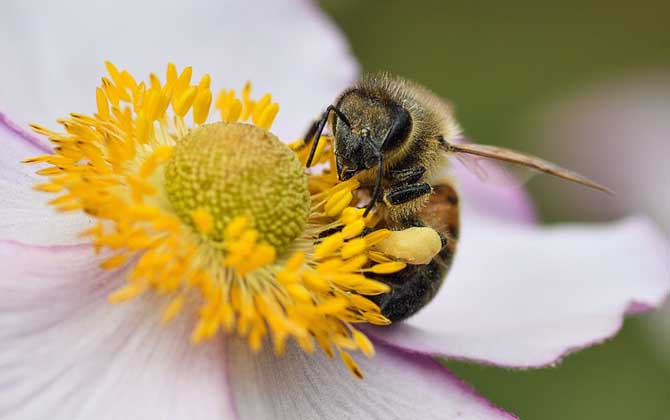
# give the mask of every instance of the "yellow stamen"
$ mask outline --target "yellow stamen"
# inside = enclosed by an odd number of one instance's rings
[[[132,299],[139,295],[143,290],[142,288],[134,284],[130,284],[120,289],[119,289],[110,295],[108,299],[110,303],[119,303],[127,301]]]
[[[357,238],[349,241],[342,247],[341,254],[344,259],[350,258],[365,251],[367,245],[365,239],[361,238]]]
[[[343,235],[345,239],[349,239],[357,236],[362,233],[365,227],[365,222],[361,219],[357,219],[345,225],[344,229],[342,231]]]
[[[203,124],[206,120],[208,116],[210,107],[212,100],[212,95],[210,89],[199,89],[194,101],[193,106],[193,119],[196,124]]]
[[[375,265],[370,268],[369,271],[378,274],[389,274],[397,272],[402,270],[406,267],[406,263],[395,261],[387,262]]]
[[[392,232],[386,229],[380,229],[365,236],[364,239],[368,246],[374,245],[382,241],[390,236]]]
[[[317,246],[314,253],[315,258],[319,259],[323,259],[327,256],[332,254],[343,245],[344,239],[343,235],[339,232],[328,237]]]
[[[203,234],[209,234],[213,230],[214,224],[214,220],[210,213],[206,209],[199,208],[191,212],[191,217],[198,231]]]
[[[125,263],[127,259],[127,255],[121,254],[120,254],[109,258],[100,264],[101,268],[109,270],[116,268],[120,266],[124,263]]]
[[[359,367],[358,366],[349,353],[345,352],[341,352],[340,355],[342,360],[347,368],[359,379],[363,379],[363,374]]]
[[[251,222],[247,217],[242,216],[238,216],[229,223],[224,231],[224,238],[228,240],[233,240],[239,238]]]
[[[382,218],[373,212],[364,218],[364,209],[354,208],[361,198],[358,179],[341,182],[336,177],[333,139],[323,135],[314,161],[324,164],[323,173],[303,167],[311,146],[302,140],[288,148],[268,132],[280,109],[269,94],[252,100],[250,83],[245,84],[238,98],[234,90],[223,90],[214,97],[208,73],[195,80],[191,66],[180,71],[170,62],[165,69],[165,82],[152,72],[147,80],[138,82],[130,73],[106,61],[107,75],[95,91],[95,115],[73,114],[58,121],[63,127],[62,134],[32,123],[32,130],[50,139],[55,152],[22,161],[42,165],[36,172],[47,179],[33,188],[56,195],[48,203],[60,211],[82,211],[97,221],[82,233],[98,252],[113,250],[99,265],[106,271],[128,266],[127,283],[108,296],[109,303],[127,302],[150,290],[169,299],[158,317],[166,324],[184,311],[198,315],[189,339],[196,345],[222,331],[242,335],[253,352],[259,351],[268,336],[277,355],[283,354],[287,340],[292,339],[306,352],[314,352],[316,344],[331,358],[337,351],[348,369],[360,379],[363,375],[348,351],[359,351],[368,357],[375,355],[372,343],[353,323],[390,324],[377,304],[367,297],[390,291],[388,284],[366,277],[367,273],[382,275],[401,271],[406,265],[372,247],[390,237],[390,230],[376,228]],[[207,124],[213,99],[222,122]],[[249,148],[243,156],[231,157],[240,147]]]
[[[354,330],[352,334],[353,334],[353,338],[358,347],[364,355],[365,355],[369,358],[373,357],[375,353],[374,348],[370,340],[364,334],[357,330]]]
[[[184,304],[184,297],[181,295],[176,296],[167,306],[162,314],[161,318],[161,322],[165,324],[172,320],[181,310]]]
[[[303,252],[295,252],[289,259],[285,265],[285,269],[291,271],[295,271],[300,268],[303,264],[305,259],[305,253]]]

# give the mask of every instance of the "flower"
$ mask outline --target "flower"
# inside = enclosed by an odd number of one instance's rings
[[[125,278],[113,270],[100,271],[101,260],[75,233],[93,225],[84,217],[55,215],[29,186],[41,181],[18,161],[50,150],[8,118],[49,120],[23,103],[47,103],[37,82],[24,85],[23,94],[2,97],[0,184],[4,193],[0,207],[0,257],[5,271],[0,283],[1,384],[0,415],[9,418],[372,418],[508,418],[512,417],[489,404],[432,359],[433,354],[517,367],[533,367],[554,363],[570,351],[605,339],[616,332],[627,309],[635,302],[654,307],[668,291],[667,243],[645,219],[634,218],[614,225],[538,227],[532,219],[532,209],[523,193],[473,183],[469,174],[460,174],[463,215],[460,250],[449,278],[436,300],[415,317],[398,326],[365,329],[377,351],[373,359],[353,355],[366,377],[360,382],[320,352],[310,355],[289,342],[281,359],[266,345],[258,354],[248,351],[248,344],[232,337],[208,340],[195,347],[188,340],[194,321],[181,314],[163,329],[158,315],[164,310],[165,301],[150,292],[111,308],[106,297],[123,285]],[[155,4],[114,2],[101,20],[91,4],[82,2],[61,15],[58,8],[30,14],[31,3],[23,2],[15,9],[47,26],[54,25],[46,41],[55,43],[49,53],[59,52],[58,45],[77,45],[84,49],[80,71],[85,74],[86,60],[103,61],[85,51],[87,44],[101,52],[109,42],[110,58],[142,73],[173,56],[216,74],[225,74],[215,63],[234,63],[229,71],[247,73],[246,77],[287,89],[276,95],[283,108],[277,119],[277,132],[282,139],[298,137],[308,121],[350,81],[354,68],[337,35],[310,4],[267,4],[254,17],[258,30],[250,32],[242,17],[248,6],[199,3],[186,11],[162,2],[161,19],[155,19]],[[243,49],[264,48],[268,53],[256,58],[231,41],[228,49],[216,47],[237,35],[248,40]],[[45,106],[50,114],[65,115],[69,109],[92,109],[85,104]],[[49,101],[77,102],[82,95],[48,94]],[[2,68],[8,86],[23,83],[13,69]],[[185,43],[182,31],[171,30],[190,20],[197,22]],[[67,86],[83,86],[87,77],[71,76],[75,83],[56,87],[68,93]],[[153,48],[132,49],[145,35]],[[33,55],[6,54],[17,58],[16,69]],[[48,66],[68,65],[73,60],[45,60]],[[499,198],[492,208],[479,197]],[[123,39],[99,36],[107,32],[118,33]],[[110,29],[125,18],[122,32]],[[77,33],[79,43],[65,42]],[[19,36],[16,43],[31,41]]]
[[[111,303],[127,302],[150,290],[170,297],[162,313],[161,322],[168,323],[187,306],[198,305],[198,320],[190,339],[195,345],[223,330],[245,336],[252,351],[259,352],[266,336],[271,335],[276,355],[283,355],[287,338],[293,338],[305,352],[314,352],[314,339],[331,358],[336,350],[349,370],[361,379],[363,375],[347,350],[359,350],[371,358],[375,350],[367,337],[352,323],[391,324],[376,304],[367,297],[389,292],[387,284],[366,277],[364,273],[389,274],[403,270],[406,264],[372,249],[392,235],[389,229],[378,229],[374,212],[364,217],[364,210],[350,206],[359,183],[354,179],[340,183],[335,173],[335,158],[327,139],[313,157],[326,167],[318,174],[304,175],[309,145],[298,139],[294,152],[268,131],[280,107],[267,94],[258,100],[251,100],[251,86],[248,82],[237,99],[234,90],[219,92],[216,102],[221,122],[206,124],[212,103],[211,78],[208,73],[191,86],[192,67],[179,72],[174,64],[168,64],[164,84],[153,72],[147,81],[138,81],[127,71],[106,62],[108,74],[96,90],[96,113],[92,116],[75,113],[59,121],[65,132],[55,132],[33,123],[32,130],[49,138],[54,152],[25,159],[26,164],[47,164],[35,173],[48,179],[33,189],[58,195],[48,203],[61,212],[82,211],[97,222],[80,234],[90,238],[96,253],[109,249],[111,254],[100,263],[101,269],[118,271],[128,282],[108,296]],[[188,128],[188,116],[196,126]]]

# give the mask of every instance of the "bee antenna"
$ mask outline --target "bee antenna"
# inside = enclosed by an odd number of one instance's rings
[[[333,105],[329,105],[319,121],[312,126],[304,140],[306,144],[313,136],[314,140],[306,163],[306,167],[310,167],[320,139],[331,112],[334,112],[337,117],[348,127],[350,127],[349,119],[336,107]]]

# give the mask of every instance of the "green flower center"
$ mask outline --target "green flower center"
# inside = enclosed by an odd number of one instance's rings
[[[259,127],[240,123],[216,123],[201,126],[179,140],[166,167],[164,184],[168,199],[178,216],[186,223],[195,228],[192,216],[194,211],[205,211],[212,217],[213,227],[207,235],[210,240],[219,242],[223,240],[224,227],[236,216],[248,216],[261,239],[274,246],[278,254],[285,250],[303,231],[310,211],[310,199],[307,187],[307,178],[301,165],[293,152],[274,135]]]

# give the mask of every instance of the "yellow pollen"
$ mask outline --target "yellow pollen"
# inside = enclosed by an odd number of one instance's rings
[[[365,223],[362,219],[358,219],[346,224],[342,231],[342,233],[345,239],[350,239],[356,237],[361,234],[365,227]]]
[[[406,267],[406,263],[402,262],[394,261],[390,261],[392,262],[387,262],[374,265],[368,271],[378,274],[389,274],[394,273],[400,271]]]
[[[181,310],[184,304],[184,297],[181,295],[176,296],[167,306],[162,314],[161,319],[162,323],[166,323],[173,319]]]
[[[347,259],[352,257],[361,253],[365,250],[367,245],[365,240],[362,238],[357,238],[349,241],[342,248],[341,252],[342,258]]]
[[[191,213],[191,217],[196,228],[199,232],[205,235],[211,233],[214,227],[214,220],[210,213],[206,210],[202,208],[195,209]]]
[[[81,211],[95,219],[95,224],[80,234],[90,240],[96,252],[106,255],[99,267],[126,275],[126,283],[108,296],[109,303],[120,304],[152,292],[166,298],[158,317],[166,325],[177,316],[193,318],[190,341],[196,345],[220,333],[241,335],[255,353],[269,342],[277,355],[283,355],[288,339],[310,354],[318,347],[331,358],[338,352],[345,366],[358,378],[364,377],[350,353],[357,351],[370,358],[375,354],[373,344],[354,324],[390,325],[372,296],[390,291],[382,276],[400,271],[406,266],[375,246],[391,235],[374,212],[364,218],[358,191],[360,184],[355,178],[342,182],[337,179],[332,138],[324,136],[314,157],[323,169],[319,172],[304,168],[311,144],[302,140],[285,147],[269,130],[280,109],[269,94],[253,100],[251,83],[243,85],[239,97],[233,89],[213,94],[210,75],[195,76],[191,66],[180,70],[169,62],[163,77],[152,73],[144,82],[106,61],[107,74],[95,90],[95,114],[89,115],[74,113],[58,121],[64,129],[60,133],[32,123],[33,130],[53,142],[53,153],[26,159],[22,162],[38,165],[37,173],[47,179],[33,188],[55,195],[48,203],[59,211]],[[214,114],[219,121],[207,122]]]
[[[357,330],[353,330],[353,338],[358,347],[364,355],[369,358],[373,357],[375,352],[372,344],[370,340],[364,334]]]
[[[341,358],[346,367],[359,379],[363,379],[363,374],[359,367],[353,359],[349,353],[343,351],[343,352],[340,353]]]

